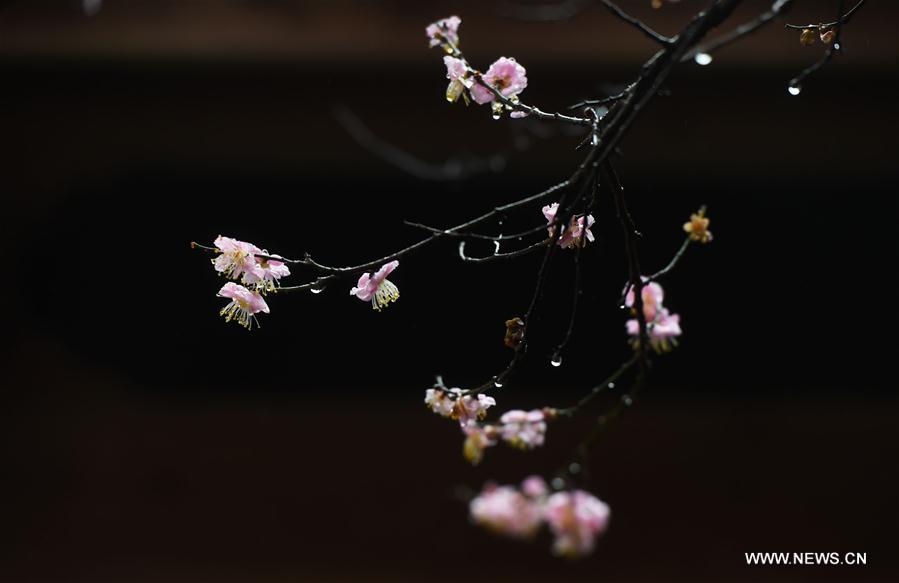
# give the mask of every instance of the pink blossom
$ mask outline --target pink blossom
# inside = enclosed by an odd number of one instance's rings
[[[449,397],[446,391],[436,388],[427,389],[424,402],[433,412],[444,417],[451,417],[455,405],[455,400]]]
[[[244,274],[241,281],[246,284],[253,285],[260,291],[273,291],[277,286],[278,281],[282,277],[290,275],[290,271],[286,264],[275,259],[263,259],[258,257],[256,258],[258,270]],[[266,256],[275,257],[280,257],[276,255],[270,256],[267,250],[262,250],[261,254]]]
[[[482,419],[486,416],[487,409],[497,404],[494,398],[483,394],[478,394],[476,398],[466,395],[456,400],[456,406],[453,412],[453,417],[459,420],[461,424],[465,425],[471,422]]]
[[[523,449],[532,449],[538,446],[543,445],[547,426],[543,410],[536,409],[529,412],[521,410],[510,410],[500,417],[502,439],[511,445]]]
[[[542,208],[542,212],[547,221],[548,224],[552,224],[555,220],[555,217],[558,211],[559,205],[558,201],[549,205],[547,205]],[[551,230],[555,227],[550,227]]]
[[[468,71],[468,68],[464,60],[447,55],[448,56],[444,56],[444,62],[447,68],[447,78],[454,81],[463,79],[466,75]]]
[[[485,448],[496,445],[496,441],[497,429],[492,426],[480,426],[475,423],[469,423],[462,426],[463,433],[467,436],[463,446],[463,456],[473,465],[478,465],[483,458]]]
[[[585,217],[572,217],[568,226],[568,228],[564,228],[557,242],[558,245],[563,248],[571,248],[587,242],[593,242],[595,239],[590,227],[595,223],[595,218],[591,215],[586,216],[586,230],[584,225]],[[554,235],[556,226],[554,224],[559,207],[559,203],[553,203],[543,207],[542,212],[548,223],[548,231],[550,238]]]
[[[526,478],[522,483],[521,489],[524,494],[532,498],[541,498],[545,496],[549,493],[549,488],[541,476],[533,475]]]
[[[670,314],[667,308],[663,308],[658,311],[656,320],[652,322],[647,322],[647,332],[649,336],[650,346],[657,352],[667,352],[677,345],[676,337],[680,336],[682,332],[680,327],[678,314]],[[639,323],[637,319],[631,319],[626,322],[626,328],[629,335],[637,342],[639,338]]]
[[[658,310],[661,309],[664,297],[664,291],[660,284],[656,282],[651,282],[643,284],[641,295],[643,303],[644,316],[647,322],[653,322],[656,318]],[[625,305],[629,308],[634,307],[635,297],[633,286],[629,284],[627,293],[625,299]],[[648,278],[642,277],[644,281]]]
[[[571,492],[557,492],[548,498],[544,507],[544,517],[555,536],[553,549],[556,554],[573,558],[589,554],[594,549],[596,537],[607,529],[610,514],[610,510],[607,504],[585,491],[576,490]]]
[[[573,217],[569,228],[562,232],[558,241],[558,245],[563,248],[572,248],[595,240],[594,236],[590,229],[596,220],[591,214],[586,217],[587,224],[584,228],[585,217],[580,217],[576,219]]]
[[[463,426],[475,421],[482,419],[486,416],[487,409],[496,405],[495,398],[480,393],[475,397],[468,395],[464,395],[462,390],[458,388],[445,389],[433,388],[426,391],[425,403],[434,412],[442,416],[459,420]]]
[[[356,287],[351,288],[350,295],[354,295],[362,301],[371,301],[373,309],[379,311],[390,303],[399,299],[399,290],[393,283],[385,278],[399,265],[398,261],[394,260],[382,266],[373,276],[366,272],[359,279]]]
[[[261,280],[264,274],[262,269],[256,261],[255,254],[263,252],[253,244],[220,235],[215,239],[214,246],[222,253],[212,261],[216,270],[230,279],[236,279],[247,275]]]
[[[512,58],[501,57],[494,62],[483,76],[482,80],[499,91],[504,97],[511,98],[522,92],[527,87],[526,69]],[[477,103],[482,104],[494,101],[496,95],[478,82],[471,86],[470,90],[472,97]]]
[[[472,86],[473,80],[467,76],[468,72],[468,67],[465,61],[451,56],[444,56],[444,62],[447,68],[447,78],[450,79],[446,92],[446,97],[448,101],[455,102],[465,89]]]
[[[259,293],[229,281],[219,291],[217,295],[231,299],[230,303],[220,311],[220,315],[225,317],[226,322],[235,321],[249,330],[256,320],[255,314],[259,312],[269,313],[270,311],[265,301]]]
[[[542,513],[539,505],[510,486],[498,486],[489,485],[469,503],[470,514],[474,522],[502,535],[518,538],[524,538],[532,536],[539,527],[542,521]]]
[[[454,15],[437,21],[431,24],[426,27],[426,34],[429,39],[429,47],[434,47],[443,44],[444,40],[458,47],[459,41],[458,29],[461,23],[460,17]]]

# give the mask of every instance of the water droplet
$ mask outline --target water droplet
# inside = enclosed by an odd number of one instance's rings
[[[713,60],[713,58],[709,53],[699,52],[694,56],[694,60],[698,65],[702,66],[706,66],[710,64]]]
[[[565,486],[565,482],[562,478],[558,477],[551,479],[551,485],[554,489],[559,490],[563,489]]]
[[[619,307],[619,309],[624,310],[628,307],[624,304],[621,304]]]
[[[503,384],[500,380],[494,380],[494,383],[493,383],[496,388],[500,388],[504,385]]]
[[[801,86],[795,85],[789,85],[787,91],[788,89],[789,94],[793,96],[797,96],[800,94],[801,90]]]
[[[607,386],[608,386],[609,389],[614,389],[615,387],[615,383],[613,382],[609,382]]]
[[[315,294],[319,294],[326,290],[326,284],[322,283],[315,283],[310,289],[311,293]]]
[[[835,42],[833,46],[834,50],[839,51],[840,49],[840,44]]]
[[[633,404],[633,399],[628,395],[624,395],[620,398],[625,406],[629,406]]]
[[[580,464],[576,462],[573,462],[569,465],[568,470],[570,474],[576,474],[580,473],[581,469],[581,468]]]
[[[495,120],[499,120],[501,117],[501,113],[495,112],[492,115],[492,119]]]
[[[553,367],[557,367],[561,366],[562,362],[562,358],[560,354],[559,353],[555,353],[552,357],[550,363]]]

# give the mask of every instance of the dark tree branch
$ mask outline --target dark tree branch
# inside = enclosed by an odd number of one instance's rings
[[[342,105],[334,107],[333,114],[336,120],[357,143],[369,152],[388,163],[417,178],[429,181],[455,181],[464,179],[474,175],[483,174],[494,171],[496,164],[492,159],[472,158],[468,160],[452,158],[441,164],[429,163],[411,154],[380,138],[363,123],[361,119],[347,107]]]
[[[796,94],[801,90],[801,83],[809,76],[824,67],[833,57],[838,52],[842,52],[841,34],[843,27],[857,10],[864,4],[865,0],[861,0],[846,14],[838,18],[838,21],[820,26],[825,27],[834,26],[835,35],[832,43],[828,45],[823,56],[816,62],[802,71],[788,83],[791,93]],[[843,13],[844,0],[841,0],[839,4],[838,15]],[[788,25],[788,28],[794,28],[795,25]]]
[[[808,28],[831,27],[841,26],[847,24],[855,13],[865,4],[866,0],[860,0],[856,5],[840,17],[835,21],[826,23],[802,25],[790,24],[786,24],[785,27],[791,29],[803,30]],[[837,12],[842,14],[842,8]]]
[[[469,262],[488,262],[492,261],[516,258],[526,255],[546,246],[551,239],[546,239],[524,248],[510,252],[502,253],[497,252],[491,255],[480,257],[475,257],[466,255],[464,249],[465,241],[460,242],[459,249],[460,258],[464,261]]]
[[[625,12],[615,4],[609,0],[601,0],[601,3],[617,18],[639,30],[644,36],[663,46],[667,46],[673,43],[674,39],[667,37],[656,32],[640,20],[631,16]]]
[[[793,0],[776,0],[770,9],[753,20],[743,24],[731,31],[696,47],[681,57],[681,62],[689,61],[695,58],[697,54],[705,53],[709,54],[723,47],[733,43],[743,37],[753,33],[779,16],[785,13],[791,8]]]

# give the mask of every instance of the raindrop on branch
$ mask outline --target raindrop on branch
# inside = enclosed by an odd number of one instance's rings
[[[560,353],[556,352],[552,357],[550,363],[553,367],[560,367],[562,363],[562,358]]]
[[[496,379],[493,384],[496,388],[500,388],[504,385],[503,384],[500,380]]]
[[[800,94],[801,90],[801,86],[797,85],[790,85],[787,90],[789,94],[793,96],[797,96]]]
[[[314,294],[319,294],[326,290],[327,285],[324,283],[316,283],[310,288],[310,292]]]
[[[630,395],[624,395],[620,398],[625,406],[629,406],[633,404],[633,400]]]
[[[713,58],[709,53],[699,52],[694,56],[694,60],[698,65],[702,66],[706,66],[710,64],[713,60]]]

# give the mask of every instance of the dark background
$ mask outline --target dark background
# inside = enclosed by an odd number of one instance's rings
[[[435,374],[460,387],[481,382],[504,366],[503,321],[526,310],[540,256],[484,265],[461,264],[450,241],[403,259],[393,277],[404,297],[381,314],[347,295],[351,280],[321,293],[277,296],[253,333],[220,321],[217,279],[205,255],[188,247],[226,233],[291,257],[308,251],[325,263],[347,264],[378,257],[421,236],[403,218],[447,226],[543,188],[567,176],[579,159],[576,134],[530,120],[492,122],[486,108],[447,105],[441,55],[427,50],[422,27],[438,17],[459,13],[468,58],[484,67],[502,53],[528,66],[527,100],[551,111],[626,83],[654,47],[597,7],[566,23],[528,23],[504,18],[502,2],[106,2],[96,16],[85,16],[78,1],[44,0],[0,3],[0,120],[3,166],[4,323],[0,578],[11,581],[574,580],[886,580],[895,577],[896,457],[895,336],[897,59],[895,3],[871,0],[843,35],[847,53],[806,82],[799,97],[787,95],[786,81],[821,54],[776,25],[715,56],[712,66],[680,66],[625,140],[620,169],[640,231],[646,271],[664,266],[682,240],[681,225],[700,204],[708,204],[715,242],[693,248],[665,282],[668,307],[681,314],[684,334],[677,352],[656,361],[652,386],[597,447],[586,487],[611,504],[614,521],[592,557],[573,563],[551,558],[546,534],[533,545],[498,539],[469,524],[459,490],[555,470],[609,399],[579,420],[552,425],[546,447],[529,455],[499,446],[474,470],[462,460],[460,432],[420,404]],[[625,277],[620,231],[608,200],[597,211],[597,242],[585,251],[586,293],[574,339],[557,370],[548,357],[567,326],[572,268],[567,253],[555,264],[528,360],[519,376],[495,393],[500,409],[569,404],[628,356],[617,298]],[[867,567],[747,567],[743,552],[868,552]],[[382,140],[415,157],[414,175],[384,159],[385,148],[364,148],[337,119],[350,114]],[[703,3],[689,0],[654,13],[645,1],[624,4],[665,32],[675,32]],[[830,19],[837,2],[799,2],[790,21]],[[766,4],[749,1],[732,22],[749,18]],[[532,225],[527,214],[509,217],[503,228]]]

